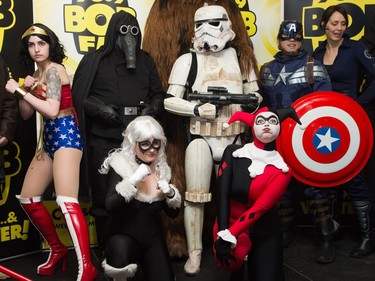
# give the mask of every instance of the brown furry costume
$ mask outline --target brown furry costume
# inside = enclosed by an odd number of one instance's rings
[[[226,45],[236,48],[239,57],[240,67],[244,73],[249,73],[254,68],[257,74],[257,62],[253,50],[253,45],[248,35],[239,9],[234,0],[219,0],[215,1],[203,0],[155,0],[148,17],[146,23],[143,40],[143,49],[150,53],[154,60],[158,69],[164,88],[168,90],[168,79],[174,63],[179,56],[189,51],[194,33],[194,15],[196,10],[204,5],[204,3],[219,5],[223,6],[227,11],[232,24],[232,28],[236,35],[235,39]],[[183,126],[183,117],[166,113],[164,120],[162,121],[169,145],[167,149],[168,161],[172,169],[172,183],[176,185],[182,196],[185,192],[185,174],[184,170],[186,142],[185,134],[185,130]],[[171,257],[181,257],[187,255],[187,250],[184,226],[183,212],[180,212],[179,218],[172,220],[165,219],[166,239]],[[205,204],[209,209],[206,214],[205,225],[208,234],[207,237],[211,237],[213,221],[215,214],[212,204]],[[213,187],[210,191],[214,191]]]

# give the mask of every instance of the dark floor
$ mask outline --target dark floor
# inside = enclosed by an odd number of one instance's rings
[[[349,257],[348,255],[351,249],[354,248],[358,240],[356,230],[352,228],[347,228],[342,230],[343,236],[342,240],[336,242],[336,258],[333,263],[325,265],[317,264],[314,260],[314,256],[316,248],[316,244],[314,240],[313,229],[310,227],[301,227],[297,229],[297,236],[295,242],[284,251],[284,265],[286,281],[304,281],[308,280],[319,281],[375,281],[375,253],[365,258],[358,259]],[[75,281],[77,266],[74,251],[70,251],[68,265],[68,271],[64,273],[57,271],[53,277],[44,277],[38,276],[35,272],[37,265],[47,258],[47,253],[38,253],[10,260],[0,263],[0,265],[4,266],[19,273],[32,280],[49,281],[53,280],[66,281]],[[228,273],[217,268],[209,248],[204,253],[202,263],[201,272],[198,276],[192,277],[185,276],[183,272],[184,260],[174,260],[173,265],[177,281],[228,281]],[[99,266],[99,261],[96,254],[96,249],[92,250],[94,264]],[[97,281],[103,281],[108,280],[101,271]],[[156,278],[155,281],[163,281]]]

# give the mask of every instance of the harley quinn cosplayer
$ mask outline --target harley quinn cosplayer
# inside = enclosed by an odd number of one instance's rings
[[[234,144],[229,146],[225,149],[218,173],[218,214],[213,231],[215,256],[219,267],[232,271],[231,280],[242,280],[244,258],[248,255],[248,264],[249,280],[254,281],[266,280],[271,281],[284,280],[283,271],[283,249],[281,224],[276,206],[277,201],[281,198],[287,187],[292,175],[291,171],[281,156],[275,149],[276,145],[275,141],[279,135],[281,126],[280,122],[286,117],[292,117],[296,122],[300,123],[294,109],[290,107],[277,113],[271,111],[264,107],[254,114],[243,112],[237,112],[229,119],[228,124],[238,121],[242,121],[252,128],[254,141],[243,146]]]
[[[163,210],[170,218],[176,218],[179,212],[181,203],[181,195],[174,185],[169,184],[171,177],[171,170],[167,163],[165,151],[166,139],[162,128],[156,120],[149,116],[140,116],[131,122],[123,134],[124,138],[122,147],[111,152],[102,165],[100,172],[108,175],[107,188],[107,194],[105,199],[106,207],[110,215],[109,239],[106,244],[106,258],[102,263],[107,276],[112,277],[117,281],[124,281],[136,274],[138,264],[141,268],[145,281],[155,280],[156,275],[158,280],[171,281],[175,280],[166,243],[162,231],[160,214]]]

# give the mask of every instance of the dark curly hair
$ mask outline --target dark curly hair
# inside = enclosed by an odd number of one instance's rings
[[[21,47],[19,52],[19,56],[20,60],[26,67],[28,71],[33,71],[34,67],[34,62],[29,53],[28,48],[28,43],[30,36],[35,35],[49,44],[49,56],[52,62],[62,64],[63,60],[66,58],[64,46],[61,44],[57,36],[50,28],[43,24],[39,23],[34,23],[32,26],[38,27],[44,30],[48,35],[38,34],[31,34],[21,39]],[[29,26],[25,31],[29,28]]]

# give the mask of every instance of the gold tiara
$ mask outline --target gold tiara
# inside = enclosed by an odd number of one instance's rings
[[[27,36],[37,34],[41,35],[45,35],[48,36],[48,35],[45,30],[39,27],[35,26],[32,26],[29,28],[22,34],[21,39],[25,38]]]

